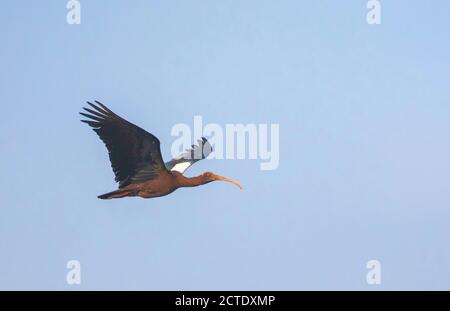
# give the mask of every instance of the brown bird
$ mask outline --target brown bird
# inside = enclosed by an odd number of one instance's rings
[[[99,196],[100,199],[107,199],[138,196],[144,198],[150,198],[164,196],[182,187],[194,187],[218,180],[229,182],[242,189],[238,183],[228,178],[209,172],[190,178],[183,175],[187,168],[196,162],[207,157],[213,149],[205,137],[199,140],[197,146],[192,145],[192,149],[165,164],[163,161],[158,138],[146,131],[122,118],[101,103],[96,100],[94,104],[87,102],[93,109],[83,108],[87,113],[79,112],[89,120],[80,120],[91,126],[105,144],[108,150],[112,168],[115,175],[115,181],[119,183],[119,189]]]

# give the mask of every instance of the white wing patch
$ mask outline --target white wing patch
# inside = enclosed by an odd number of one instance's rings
[[[189,162],[183,162],[175,165],[171,170],[172,171],[177,171],[181,173],[182,175],[191,165],[191,163]]]

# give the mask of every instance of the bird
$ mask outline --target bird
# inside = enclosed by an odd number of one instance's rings
[[[208,140],[204,137],[189,149],[175,158],[165,163],[162,158],[159,138],[119,116],[99,101],[87,102],[90,108],[84,107],[80,114],[87,119],[79,120],[89,125],[97,134],[106,146],[111,164],[115,177],[115,181],[119,183],[118,189],[98,196],[99,199],[114,199],[128,197],[155,198],[167,195],[180,188],[200,186],[215,181],[223,181],[233,184],[241,189],[241,185],[233,180],[207,171],[196,177],[187,177],[182,174],[191,166],[198,161],[206,158],[212,151],[212,147]]]

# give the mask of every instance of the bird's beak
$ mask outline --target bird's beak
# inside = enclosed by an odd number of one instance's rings
[[[219,180],[223,181],[228,182],[240,188],[241,189],[242,189],[241,185],[238,183],[228,178],[221,176],[213,174],[215,175],[212,176],[213,180]]]

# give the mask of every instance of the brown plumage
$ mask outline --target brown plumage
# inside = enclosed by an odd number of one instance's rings
[[[108,150],[112,168],[115,175],[115,179],[119,184],[119,189],[99,196],[100,199],[120,198],[130,196],[137,196],[145,198],[160,197],[171,193],[180,187],[194,187],[218,180],[229,182],[241,188],[239,184],[232,180],[209,172],[191,178],[185,177],[182,173],[189,167],[197,161],[206,158],[212,150],[211,146],[205,138],[199,141],[199,146],[192,146],[192,150],[164,164],[161,154],[159,140],[153,135],[117,115],[104,105],[95,100],[96,104],[88,103],[93,109],[83,108],[86,112],[79,113],[89,120],[80,120],[91,126],[105,144]]]

